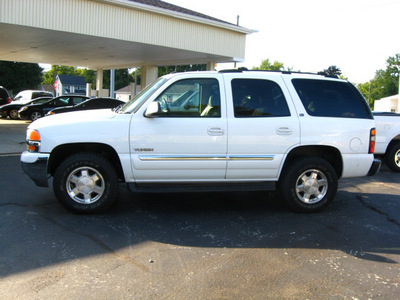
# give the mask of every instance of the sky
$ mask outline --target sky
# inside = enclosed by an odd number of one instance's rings
[[[234,24],[239,14],[239,26],[259,31],[247,36],[245,62],[237,65],[249,68],[260,66],[263,59],[268,59],[272,62],[277,61],[283,63],[285,68],[290,68],[295,71],[312,72],[322,71],[335,64],[352,83],[364,83],[374,78],[376,70],[386,69],[386,60],[400,51],[400,0],[163,0]],[[217,68],[231,68],[231,64],[218,64]]]

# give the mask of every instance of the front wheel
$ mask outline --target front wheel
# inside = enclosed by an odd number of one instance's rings
[[[328,206],[334,198],[336,194],[338,186],[338,179],[335,171],[331,165],[325,160],[318,157],[303,157],[296,161],[285,169],[278,184],[278,189],[285,203],[296,212],[316,212],[320,211]]]
[[[386,163],[389,168],[393,171],[396,172],[400,172],[400,142],[397,142],[390,147],[385,156]]]
[[[118,179],[116,171],[113,165],[105,158],[99,154],[87,152],[75,154],[69,157],[59,165],[54,175],[53,188],[58,201],[67,209],[78,213],[96,213],[104,211],[111,207],[115,200],[118,193]]]

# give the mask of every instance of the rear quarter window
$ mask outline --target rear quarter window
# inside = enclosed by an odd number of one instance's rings
[[[354,118],[369,119],[373,119],[372,114],[365,100],[357,89],[349,82],[327,80],[307,79],[293,79],[292,82],[308,114],[312,116],[325,117]]]

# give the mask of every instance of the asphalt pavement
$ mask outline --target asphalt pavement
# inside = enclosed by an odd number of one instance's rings
[[[0,156],[11,155],[18,155],[26,149],[25,143],[26,127],[32,122],[28,121],[16,120],[11,120],[7,118],[5,119],[0,118]]]
[[[3,124],[0,119],[0,137],[7,142],[0,145],[0,299],[400,299],[400,174],[393,173],[384,166],[378,176],[341,180],[337,197],[327,210],[316,214],[298,214],[287,210],[279,201],[279,196],[273,193],[238,193],[130,194],[122,183],[117,204],[110,212],[98,215],[75,215],[63,209],[56,201],[51,188],[39,188],[21,171],[18,152],[24,149],[26,123]]]

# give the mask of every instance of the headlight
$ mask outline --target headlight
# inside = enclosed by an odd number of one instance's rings
[[[33,152],[39,152],[41,143],[40,134],[37,130],[32,129],[28,129],[27,131],[26,140],[28,151]]]

